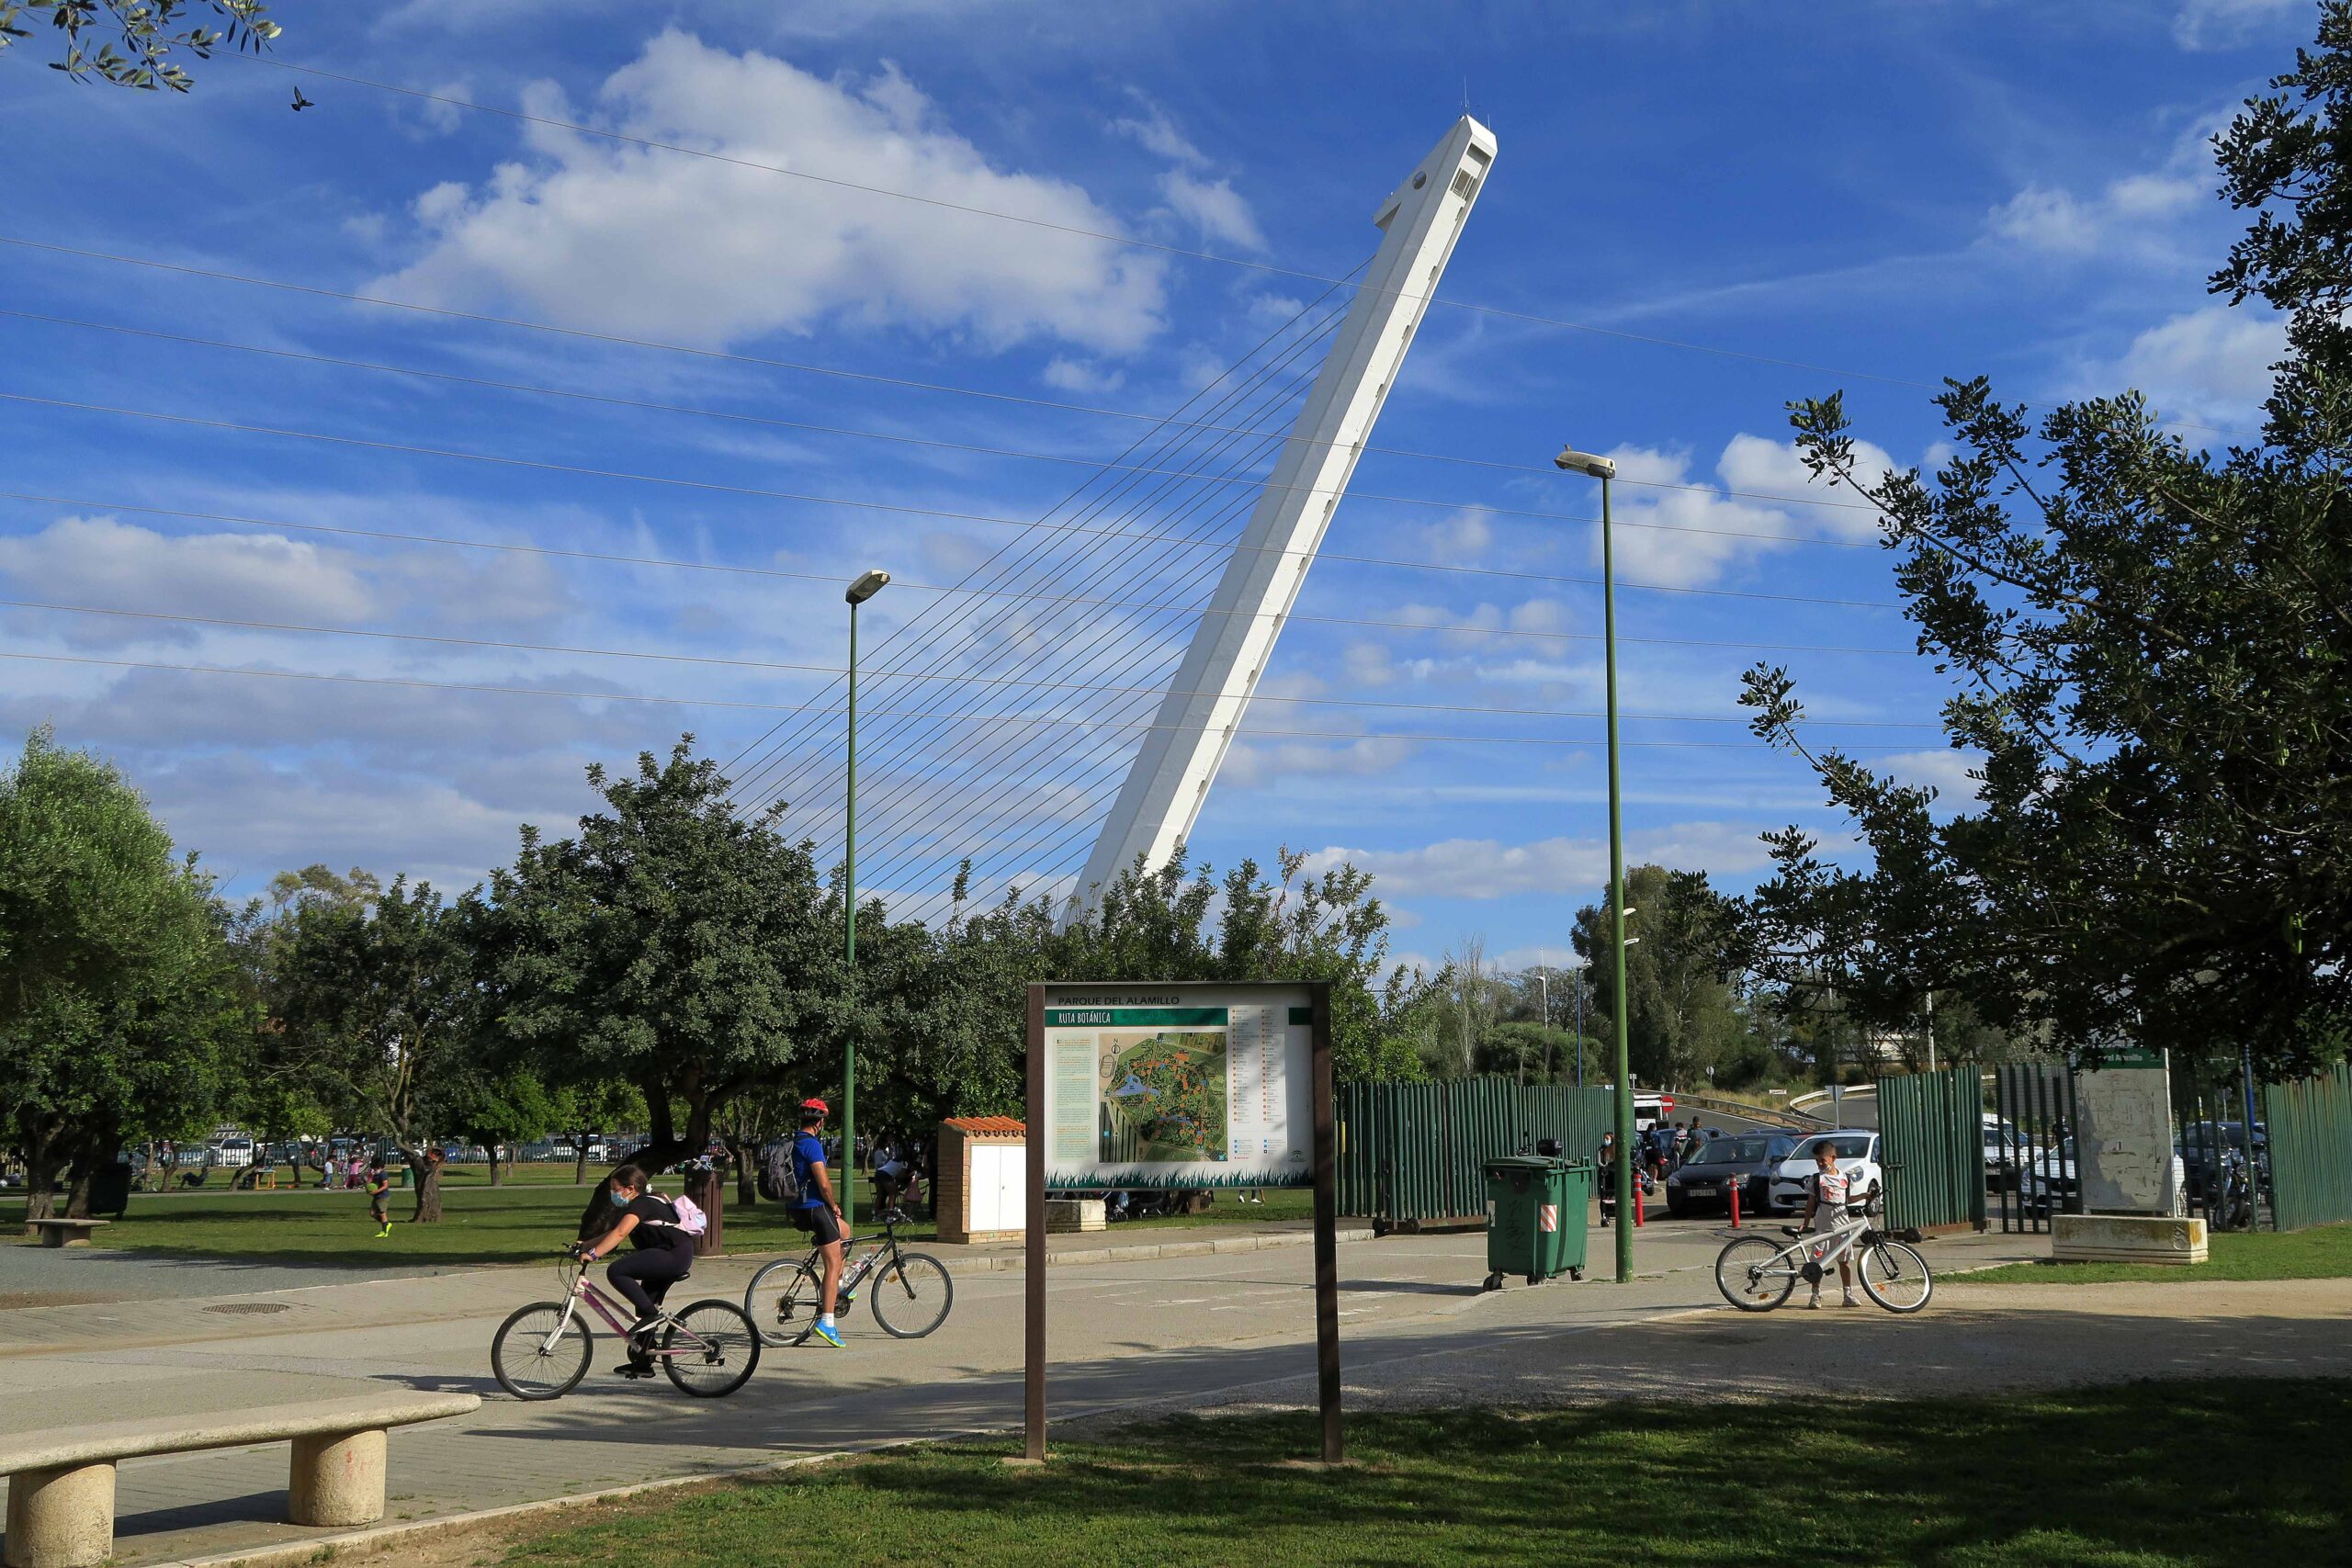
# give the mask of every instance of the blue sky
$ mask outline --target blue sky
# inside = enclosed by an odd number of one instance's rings
[[[1811,779],[1731,724],[1739,671],[1759,658],[1791,666],[1830,741],[1962,794],[1966,763],[1939,746],[1940,680],[1915,656],[1864,513],[1809,502],[1781,405],[1843,387],[1862,432],[1895,464],[1932,459],[1938,429],[1921,381],[1982,371],[2028,402],[2134,384],[2212,442],[2251,423],[2279,343],[2275,323],[2209,299],[2202,281],[2237,226],[2215,198],[2203,138],[2308,35],[2310,7],[2248,0],[2118,5],[1764,5],[1308,6],[850,0],[778,6],[415,0],[369,8],[286,4],[277,60],[1261,265],[1241,267],[884,197],[241,62],[215,61],[187,99],[78,86],[39,66],[45,39],[0,56],[0,122],[12,159],[0,235],[196,270],[173,272],[0,244],[0,490],[62,500],[0,500],[0,571],[9,601],[138,615],[0,609],[0,721],[112,755],[237,891],[314,860],[466,885],[511,853],[518,821],[561,827],[591,804],[580,769],[695,732],[724,760],[821,693],[843,657],[840,583],[872,564],[899,574],[865,622],[880,661],[915,654],[975,567],[1034,520],[1129,443],[1167,414],[1305,306],[1374,250],[1373,206],[1469,106],[1501,148],[1441,293],[1422,332],[1374,436],[1380,446],[1521,468],[1368,453],[1333,526],[1317,563],[1264,683],[1261,701],[1194,832],[1216,864],[1284,845],[1367,865],[1399,918],[1399,953],[1434,959],[1474,933],[1505,964],[1553,961],[1605,872],[1604,767],[1599,739],[1599,615],[1590,487],[1545,470],[1564,437],[1621,458],[1618,552],[1623,708],[1631,852],[1747,886],[1762,865],[1756,832],[1796,820],[1835,839]],[[1017,733],[1074,761],[1070,775],[949,775],[881,729],[866,788],[1000,846],[995,874],[1034,882],[1084,827],[1133,732],[1033,722]],[[929,648],[966,677],[1047,671],[1057,649],[1101,685],[1183,629],[1163,615],[1090,659],[1019,601],[986,642]],[[1037,713],[1071,694],[910,681],[871,691],[868,712]],[[915,908],[939,880],[880,807],[867,878]],[[570,336],[335,299],[352,293],[573,329]],[[1150,604],[1179,600],[1200,555],[1136,580]],[[767,775],[802,803],[839,790],[815,763]],[[160,664],[368,677],[365,683],[182,671]]]

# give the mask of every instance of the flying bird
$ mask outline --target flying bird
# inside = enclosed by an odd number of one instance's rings
[[[313,106],[313,101],[306,98],[298,85],[294,90],[294,96],[290,107],[294,111],[298,112]]]

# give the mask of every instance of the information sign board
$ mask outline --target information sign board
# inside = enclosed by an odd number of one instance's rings
[[[2107,1051],[2095,1069],[2077,1071],[2075,1080],[2079,1123],[2067,1161],[2076,1167],[2085,1213],[2170,1215],[2180,1198],[2173,1146],[2167,1054],[2160,1049]]]
[[[1323,1461],[1342,1461],[1337,1257],[1337,1184],[1329,982],[1216,985],[1174,982],[1131,985],[1032,984],[1026,1021],[1027,1228],[1024,1251],[1024,1454],[1019,1463],[1043,1463],[1047,1451],[1046,1193],[1051,1188],[1125,1186],[1171,1189],[1301,1184],[1313,1187],[1314,1311]]]
[[[1311,1181],[1311,1009],[1306,987],[1097,986],[1047,986],[1044,1001],[1045,1127],[1048,1188],[1170,1189],[1302,1186]]]

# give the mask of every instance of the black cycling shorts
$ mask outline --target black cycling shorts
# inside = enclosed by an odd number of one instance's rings
[[[838,1218],[830,1207],[821,1204],[805,1208],[800,1211],[800,1217],[806,1228],[811,1232],[813,1246],[821,1247],[842,1240],[842,1233]]]

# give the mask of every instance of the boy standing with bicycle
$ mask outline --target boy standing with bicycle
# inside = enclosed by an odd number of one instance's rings
[[[1811,1180],[1811,1192],[1801,1229],[1818,1229],[1825,1235],[1847,1223],[1846,1205],[1854,1200],[1852,1175],[1838,1168],[1838,1153],[1833,1142],[1825,1137],[1815,1146],[1816,1168]],[[1839,1253],[1838,1266],[1842,1290],[1841,1305],[1850,1307],[1860,1304],[1854,1292],[1849,1249]],[[1807,1307],[1817,1310],[1821,1305],[1821,1285],[1817,1278],[1813,1283]],[[1818,1227],[1815,1226],[1817,1214],[1822,1220]]]
[[[831,1188],[820,1132],[830,1107],[821,1099],[804,1100],[792,1155],[798,1184],[796,1222],[813,1234],[815,1248],[821,1259],[822,1273],[816,1336],[833,1348],[843,1348],[835,1321],[837,1297],[843,1267],[844,1215]]]

